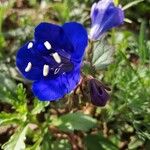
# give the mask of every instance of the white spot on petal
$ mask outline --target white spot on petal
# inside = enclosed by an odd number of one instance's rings
[[[48,65],[44,65],[43,70],[43,76],[47,76],[49,72],[49,66]]]
[[[30,71],[32,67],[32,63],[30,61],[25,69],[25,72],[29,72]]]
[[[58,53],[56,52],[52,54],[53,57],[57,63],[61,63],[61,59]]]
[[[45,47],[49,50],[52,48],[50,43],[47,41],[45,42],[44,43]]]
[[[28,47],[26,48],[31,49],[33,46],[33,42],[29,42]]]

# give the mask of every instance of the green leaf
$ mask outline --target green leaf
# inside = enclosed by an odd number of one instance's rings
[[[50,134],[51,133],[46,132],[48,133],[45,133],[44,137],[43,135],[43,140],[41,145],[41,149],[46,150],[51,150],[51,142],[52,144],[51,140],[52,138]]]
[[[70,13],[69,8],[66,2],[62,3],[57,3],[52,5],[54,10],[57,12],[58,18],[59,18],[61,22],[65,22],[69,20],[69,15]]]
[[[15,122],[20,122],[18,121],[22,118],[17,114],[11,114],[2,112],[1,114],[0,112],[0,125],[2,125],[11,124]]]
[[[24,142],[26,138],[26,133],[28,129],[28,125],[23,128],[20,128],[16,133],[12,135],[9,141],[2,146],[2,149],[5,150],[24,150],[25,148],[26,147]]]
[[[124,8],[121,9],[125,10],[128,9],[133,6],[138,4],[139,3],[145,1],[143,0],[137,0],[133,1],[122,7]]]
[[[46,107],[51,103],[49,102],[48,102],[44,101],[46,102],[42,101],[37,100],[39,99],[34,99],[34,107],[31,113],[34,114],[32,115],[38,114],[46,109],[44,108]]]
[[[77,113],[72,113],[61,116],[59,119],[55,120],[53,120],[53,124],[59,127],[60,130],[65,131],[71,132],[75,130],[88,131],[92,128],[96,127],[97,121],[91,117],[80,112],[75,112]]]
[[[101,146],[101,142],[98,137],[99,136],[94,135],[90,135],[88,136],[84,139],[85,145],[85,146],[87,149],[88,150],[106,150]]]
[[[109,140],[102,136],[103,135],[98,134],[96,135],[89,135],[83,140],[85,140],[85,144],[87,148],[87,150],[99,150],[97,149],[104,150],[119,150],[119,148]]]
[[[0,84],[1,82],[0,87],[0,101],[12,104],[12,98],[15,93],[14,89],[16,89],[16,85],[14,81],[7,75],[9,74],[7,74],[2,70],[7,68],[6,67],[6,66],[1,64],[0,67],[1,68],[0,71],[1,71],[0,76]]]
[[[106,43],[102,41],[103,42],[98,42],[94,43],[94,45],[93,52],[94,50],[93,56],[92,63],[94,67],[98,70],[101,69],[105,69],[108,65],[112,63],[113,60],[114,48],[110,46]]]
[[[143,63],[146,62],[147,57],[149,57],[148,47],[147,49],[146,44],[146,35],[145,37],[146,33],[146,22],[144,21],[142,21],[140,29],[139,38],[139,54],[141,58]]]
[[[26,95],[26,91],[25,88],[24,88],[22,83],[18,84],[16,92],[17,96],[17,98],[15,99],[13,104],[17,112],[21,113],[22,114],[27,113],[28,110],[27,109]]]

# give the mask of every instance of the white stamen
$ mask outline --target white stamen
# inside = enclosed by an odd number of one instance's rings
[[[45,47],[49,50],[52,48],[50,43],[47,41],[45,42],[44,43]]]
[[[32,65],[30,61],[25,69],[25,72],[29,72],[31,70],[32,66]]]
[[[27,49],[28,48],[29,49],[33,47],[33,42],[29,42]]]
[[[56,52],[52,54],[53,57],[57,63],[61,63],[61,59],[58,53]]]
[[[57,74],[60,70],[60,68],[56,68],[54,72],[54,74]]]
[[[44,65],[43,70],[43,76],[47,76],[49,72],[49,66],[48,65]]]

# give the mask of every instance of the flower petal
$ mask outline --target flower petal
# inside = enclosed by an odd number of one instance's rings
[[[80,79],[80,64],[75,63],[77,64],[75,64],[74,62],[75,67],[73,71],[65,74],[63,77],[64,78],[66,78],[67,82],[66,84],[65,82],[67,89],[67,93],[69,93],[73,90],[74,90],[78,83]]]
[[[51,43],[53,49],[57,50],[58,49],[64,49],[66,52],[71,53],[73,49],[73,47],[67,36],[65,34],[61,26],[56,25],[49,23],[43,22],[39,24],[35,29],[34,38],[35,36],[35,41],[42,42],[49,41],[47,42]]]
[[[42,78],[42,67],[44,62],[41,59],[36,53],[34,53],[33,49],[27,49],[27,47],[29,43],[25,44],[22,48],[21,47],[17,54],[16,60],[16,64],[19,69],[19,70],[25,78],[29,79],[30,80],[37,80]],[[29,71],[27,73],[25,70],[28,65],[29,61],[32,65]]]
[[[31,42],[29,42],[26,44],[21,48],[20,49],[17,54],[16,60],[16,64],[19,70],[24,77],[30,80],[39,80],[43,78],[48,78],[48,77],[53,78],[57,76],[58,75],[54,75],[54,74],[54,69],[58,67],[59,65],[49,53],[48,51],[44,49],[44,45],[43,47],[42,44],[36,42],[32,42],[33,43],[33,47],[28,49],[28,46]],[[49,70],[49,72],[48,76],[43,76],[43,69],[44,65],[49,65],[50,69],[54,68],[53,69],[53,70]],[[30,68],[27,72],[26,69],[27,67],[30,62],[31,64]],[[66,69],[65,70],[66,72]]]
[[[79,81],[80,77],[80,72],[77,68],[77,70],[70,73],[66,73],[61,75],[57,78],[53,80],[45,79],[39,81],[35,81],[33,84],[33,85],[32,89],[35,96],[38,97],[39,100],[44,101],[54,101],[59,99],[65,96],[66,94],[71,92],[75,88]]]
[[[88,41],[87,31],[85,29],[81,24],[74,22],[68,22],[70,23],[65,23],[62,27],[65,33],[71,42],[73,46],[74,50],[71,54],[71,59],[77,61],[77,62],[81,62],[85,49],[87,45]]]
[[[60,77],[57,78],[53,80],[45,79],[37,81],[34,82],[33,85],[32,89],[34,94],[39,100],[46,101],[52,101],[62,98],[67,92],[67,88],[66,90],[65,84],[63,84]]]

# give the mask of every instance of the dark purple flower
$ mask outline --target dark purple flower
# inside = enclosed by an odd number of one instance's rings
[[[56,100],[62,98],[66,94],[70,92],[75,88],[79,81],[80,77],[80,66],[88,40],[86,31],[82,25],[78,23],[74,22],[69,22],[71,23],[66,23],[62,26],[60,26],[48,23],[41,23],[35,28],[34,39],[28,42],[22,47],[20,49],[17,54],[16,63],[19,70],[24,77],[28,79],[33,81],[33,85],[32,89],[35,96],[42,100],[47,100],[51,101]]]
[[[95,79],[90,79],[89,82],[89,86],[91,101],[94,105],[99,106],[105,106],[110,97],[106,90],[107,86],[106,88],[103,84],[102,86],[102,83]]]
[[[124,14],[123,10],[119,7],[116,7],[114,4],[113,0],[101,0],[97,3],[94,3],[91,9],[91,18],[92,24],[90,32],[89,37],[91,40],[98,40],[101,36],[103,33],[112,28],[120,25],[123,24],[124,18]]]

